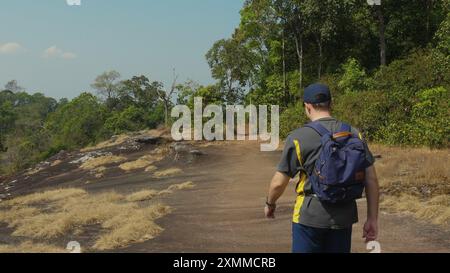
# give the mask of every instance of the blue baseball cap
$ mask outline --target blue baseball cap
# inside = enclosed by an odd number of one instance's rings
[[[327,85],[316,83],[308,86],[305,90],[303,99],[305,103],[316,104],[331,101],[331,94],[329,89]]]

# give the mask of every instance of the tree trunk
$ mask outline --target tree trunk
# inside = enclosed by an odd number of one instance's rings
[[[381,66],[385,66],[386,64],[386,49],[385,30],[385,26],[384,17],[382,11],[381,5],[379,6],[377,6],[377,14],[379,23],[379,27],[380,51],[380,62]]]
[[[318,80],[322,79],[321,78],[322,66],[322,54],[323,56],[322,49],[322,42],[320,37],[316,37],[316,39],[318,47],[319,54],[318,65]]]
[[[231,101],[234,97],[233,82],[233,78],[231,76],[231,72],[228,74],[230,75],[229,80],[227,83],[227,85],[228,91],[226,95],[226,99],[228,103],[235,103]]]
[[[284,97],[286,103],[288,99],[287,85],[286,72],[285,49],[285,34],[283,29],[282,36],[282,55],[283,77],[283,81]]]
[[[297,15],[296,22],[294,26],[294,30],[296,34],[295,41],[297,57],[298,57],[299,79],[299,90],[298,95],[300,99],[303,87],[303,56],[304,58],[303,49],[303,31],[302,18],[298,9],[297,10],[296,8],[295,13]]]
[[[299,97],[303,87],[303,39],[301,34],[299,33],[298,33],[294,40],[295,42],[297,55],[298,59],[299,71]]]
[[[426,3],[426,42],[427,44],[430,40],[430,17],[431,11],[433,7],[433,0],[427,0]]]
[[[165,116],[165,126],[167,129],[168,125],[168,101],[164,100]]]

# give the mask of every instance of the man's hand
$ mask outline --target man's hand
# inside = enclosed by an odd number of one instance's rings
[[[275,218],[275,209],[276,208],[270,207],[266,205],[264,210],[266,218],[273,219]]]
[[[270,185],[268,197],[267,197],[265,209],[264,209],[266,217],[271,219],[275,218],[275,215],[274,215],[276,207],[275,203],[283,193],[285,190],[289,182],[289,177],[285,174],[280,172],[276,172],[272,180]]]
[[[366,242],[373,241],[377,240],[378,234],[378,221],[376,220],[368,219],[365,224],[363,228],[363,238],[367,239],[364,241]]]

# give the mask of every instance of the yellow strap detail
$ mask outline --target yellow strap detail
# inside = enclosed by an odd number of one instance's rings
[[[298,195],[296,200],[293,215],[293,221],[294,223],[298,223],[300,222],[300,218],[301,208],[303,204],[305,196],[304,194],[304,190],[306,179],[306,175],[302,174],[301,175],[301,180],[298,185],[297,190]]]
[[[304,199],[305,198],[304,193],[304,189],[307,177],[305,173],[301,171],[300,176],[300,181],[299,181],[297,186],[296,191],[298,195],[295,204],[293,216],[293,222],[295,223],[299,223],[300,219],[300,214]],[[303,164],[301,154],[301,150],[300,145],[298,140],[294,140],[294,144],[296,149],[297,158],[301,166]]]
[[[301,152],[300,145],[298,140],[294,140],[294,143],[296,150],[297,157],[299,161],[300,165],[304,164],[302,162]]]

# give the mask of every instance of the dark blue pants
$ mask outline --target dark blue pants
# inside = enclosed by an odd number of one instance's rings
[[[305,226],[301,224],[293,223],[292,232],[292,253],[350,253],[351,247],[352,227],[344,229],[324,229]]]

